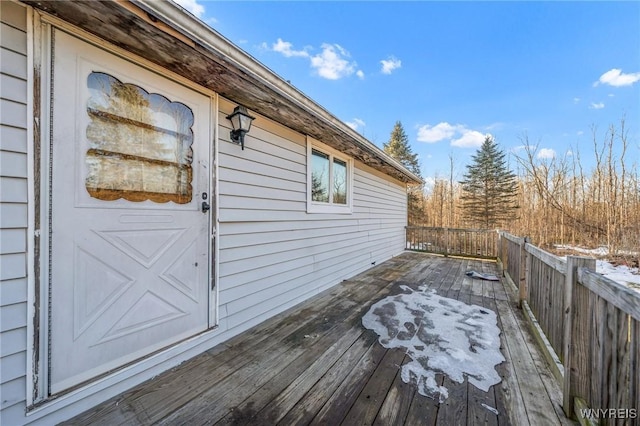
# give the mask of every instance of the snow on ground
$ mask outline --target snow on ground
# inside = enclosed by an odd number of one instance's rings
[[[596,260],[596,272],[597,272],[614,281],[624,284],[640,293],[640,273],[637,268],[633,268],[623,265],[615,266],[608,262],[603,260]]]
[[[630,267],[623,265],[614,266],[609,262],[605,260],[596,260],[596,272],[597,272],[612,280],[628,286],[636,291],[640,292],[640,269]],[[609,250],[605,247],[600,247],[593,249],[588,249],[566,245],[555,245],[556,249],[572,251],[594,257],[604,257],[609,256]],[[625,252],[624,254],[638,255],[637,253]],[[566,260],[566,255],[561,257]]]
[[[435,377],[436,373],[444,373],[453,381],[462,383],[466,375],[471,384],[486,392],[492,386],[502,380],[494,368],[505,360],[500,351],[499,331],[495,311],[437,295],[435,291],[422,287],[417,291],[407,286],[401,286],[405,293],[388,297],[374,304],[364,316],[362,322],[365,327],[376,332],[379,336],[379,342],[386,348],[399,348],[405,350],[413,361],[402,366],[401,377],[405,383],[415,383],[420,394],[443,402],[448,396],[447,387],[436,384]]]
[[[609,253],[608,247],[602,246],[592,249],[590,249],[568,245],[554,245],[555,248],[561,250],[566,250],[574,252],[591,256],[607,256]]]

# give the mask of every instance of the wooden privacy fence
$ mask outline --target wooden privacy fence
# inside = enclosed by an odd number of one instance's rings
[[[567,262],[526,242],[525,249],[525,282],[532,285],[525,285],[527,294],[520,298],[527,301],[528,305],[561,361],[563,357],[562,349],[564,345],[564,316],[563,312]],[[595,269],[595,263],[590,265]]]
[[[539,327],[548,343],[549,356],[559,364],[557,375],[563,386],[563,408],[568,416],[575,416],[580,419],[590,418],[605,424],[619,424],[640,425],[640,293],[595,272],[595,260],[582,257],[570,256],[565,260],[546,252],[531,244],[524,238],[519,238],[504,232],[499,232],[498,243],[498,258],[502,262],[504,274],[518,288],[521,306]]]
[[[498,235],[496,230],[461,229],[451,228],[441,228],[406,226],[407,249],[437,254],[490,258],[497,258],[497,239]]]

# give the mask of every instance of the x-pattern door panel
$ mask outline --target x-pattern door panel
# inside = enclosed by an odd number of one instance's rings
[[[55,38],[51,166],[51,233],[50,302],[51,320],[50,369],[52,394],[64,390],[120,367],[207,329],[209,323],[210,259],[210,213],[201,211],[202,194],[209,195],[210,179],[211,101],[208,97],[98,48],[58,31]]]

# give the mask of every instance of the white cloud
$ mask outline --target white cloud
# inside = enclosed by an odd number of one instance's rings
[[[424,125],[418,128],[418,133],[417,140],[421,142],[432,143],[436,143],[443,140],[451,140],[451,146],[460,147],[480,147],[486,138],[487,134],[475,130],[469,129],[465,126],[460,124],[453,125],[446,122],[442,122],[434,126],[428,125]]]
[[[577,134],[579,136],[583,135],[584,133],[584,131],[578,131]]]
[[[401,68],[401,60],[398,59],[393,56],[390,56],[389,58],[385,60],[381,60],[380,62],[382,65],[381,72],[384,74],[390,74],[396,69]]]
[[[592,102],[589,107],[591,109],[603,109],[605,106],[605,104],[601,102],[599,103],[594,103]]]
[[[174,0],[174,2],[181,6],[188,11],[194,15],[199,18],[204,14],[205,10],[204,6],[196,0]]]
[[[277,52],[288,58],[293,57],[300,57],[309,59],[311,67],[316,71],[319,76],[327,79],[334,80],[349,76],[355,73],[358,78],[363,79],[365,76],[362,70],[356,70],[357,63],[351,60],[349,52],[341,46],[337,44],[322,43],[322,52],[314,55],[309,52],[314,48],[311,46],[306,46],[300,50],[295,50],[292,43],[278,38],[276,42],[269,46],[266,42],[260,43],[260,48]]]
[[[310,57],[306,49],[300,50],[294,50],[292,43],[284,41],[280,38],[278,38],[276,43],[272,44],[272,51],[278,52],[282,54],[286,57]]]
[[[358,131],[358,128],[367,126],[366,125],[366,124],[363,120],[358,118],[354,118],[352,121],[348,122],[345,123],[354,130]]]
[[[322,46],[322,53],[316,55],[311,57],[311,65],[318,73],[318,75],[326,79],[335,80],[348,76],[354,73],[356,64],[347,60],[350,56],[348,52],[338,44],[332,44],[324,43]]]
[[[418,135],[417,140],[422,142],[433,143],[438,142],[445,139],[449,139],[453,137],[458,131],[459,125],[452,125],[446,122],[442,122],[434,126],[429,125],[425,125],[421,126],[418,130]]]
[[[505,127],[506,124],[502,122],[496,122],[484,127],[484,130],[489,131],[495,130],[499,130]]]
[[[625,74],[619,69],[614,68],[606,72],[600,76],[599,80],[594,83],[594,87],[600,84],[605,84],[616,87],[627,86],[632,85],[640,80],[640,72],[632,73]]]
[[[451,146],[468,148],[472,147],[476,148],[482,146],[486,136],[487,135],[477,131],[465,129],[460,138],[451,141]]]
[[[565,155],[568,157],[572,157],[573,155],[573,151],[569,149],[569,150],[566,151]]]
[[[581,98],[577,97],[574,97],[573,100],[574,104],[578,104],[580,102]]]
[[[550,148],[543,148],[538,151],[537,156],[538,159],[551,159],[555,158],[556,154],[555,150],[554,150]]]

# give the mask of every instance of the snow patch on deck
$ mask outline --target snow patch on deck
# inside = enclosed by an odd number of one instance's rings
[[[465,374],[470,383],[486,392],[491,386],[500,382],[501,378],[495,370],[495,366],[505,361],[500,349],[499,329],[495,312],[489,309],[475,305],[469,305],[459,301],[437,295],[435,291],[421,287],[418,291],[403,285],[405,293],[388,297],[374,304],[362,319],[363,326],[379,334],[379,343],[386,348],[398,348],[406,350],[412,361],[402,366],[401,377],[405,383],[415,383],[420,394],[444,402],[448,396],[447,387],[438,385],[435,379],[436,373],[443,373],[453,381],[463,383]]]

